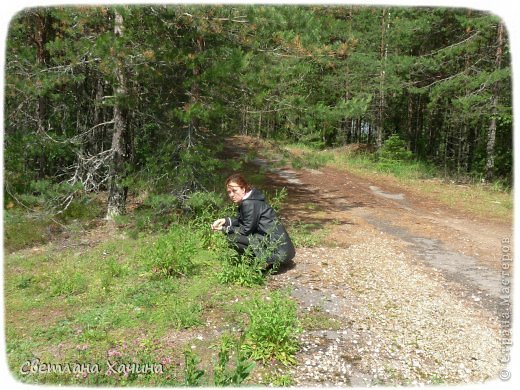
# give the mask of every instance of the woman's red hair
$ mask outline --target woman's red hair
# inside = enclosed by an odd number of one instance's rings
[[[237,173],[230,176],[226,179],[225,183],[226,187],[232,182],[237,184],[239,187],[244,188],[247,193],[251,190],[251,187],[246,180],[241,174]]]

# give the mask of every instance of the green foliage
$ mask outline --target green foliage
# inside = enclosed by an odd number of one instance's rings
[[[241,347],[243,342],[243,335],[238,342],[235,341],[227,337],[222,338],[218,351],[218,359],[213,362],[214,370],[213,368],[214,377],[213,381],[215,386],[239,386],[247,379],[255,366],[255,363],[248,360]],[[236,361],[233,368],[228,368],[231,356],[232,348],[234,351]]]
[[[150,233],[164,231],[179,220],[180,206],[180,202],[178,198],[170,194],[156,194],[152,193],[145,197],[143,203],[130,214],[118,216],[115,220],[119,226],[123,226],[128,230],[131,237],[137,238],[140,232]]]
[[[101,278],[101,287],[106,293],[110,293],[114,284],[116,284],[118,279],[124,276],[129,272],[127,266],[119,261],[115,256],[110,256],[106,258],[104,265],[104,271]]]
[[[294,156],[291,160],[291,165],[296,169],[308,168],[311,169],[318,169],[324,166],[328,163],[333,160],[333,156],[327,154],[315,152],[304,152],[302,156]]]
[[[381,148],[377,152],[375,156],[377,163],[377,169],[384,172],[392,172],[399,176],[403,175],[401,172],[404,168],[405,170],[412,165],[413,153],[407,149],[405,141],[401,140],[397,134],[393,134],[386,140]]]
[[[70,202],[66,209],[58,213],[59,219],[66,222],[74,220],[86,221],[90,221],[103,215],[104,211],[102,205],[96,200],[89,196],[81,196],[81,194]]]
[[[268,202],[273,209],[278,213],[281,209],[283,204],[286,200],[288,195],[287,187],[283,187],[275,190],[274,194],[267,193],[266,195]]]
[[[249,315],[249,324],[245,333],[245,341],[242,348],[246,351],[251,358],[265,362],[271,359],[276,359],[285,365],[297,363],[294,356],[299,349],[297,336],[301,331],[297,317],[297,304],[289,298],[287,294],[280,292],[273,292],[263,300],[257,297],[251,300],[243,310]]]
[[[10,194],[9,195],[9,201],[21,204],[27,209],[40,210],[56,217],[63,221],[69,221],[74,219],[86,221],[101,215],[101,207],[94,197],[84,193],[81,184],[72,185],[67,182],[56,183],[50,180],[44,179],[29,182],[25,191],[19,194]],[[16,195],[16,199],[10,199],[12,195]]]
[[[32,275],[26,275],[22,274],[17,278],[16,287],[20,289],[26,289],[30,287],[33,283],[34,281],[34,279]]]
[[[248,149],[246,153],[243,155],[242,160],[245,163],[250,163],[255,160],[258,156],[258,151],[254,149]]]
[[[66,182],[57,184],[47,180],[36,180],[25,184],[25,192],[16,194],[12,193],[11,183],[6,183],[7,195],[5,200],[4,223],[5,235],[4,245],[9,250],[20,249],[32,244],[44,243],[52,239],[54,235],[74,226],[81,228],[86,226],[95,218],[102,214],[102,207],[94,195],[83,193],[80,185],[72,186]]]
[[[305,247],[309,248],[318,246],[321,242],[324,235],[324,231],[321,225],[302,223],[297,222],[288,226],[288,230],[292,241],[295,247]]]
[[[45,137],[37,137],[33,135],[26,134],[27,129],[21,129],[8,137],[8,142],[5,148],[4,160],[5,162],[6,178],[10,183],[11,187],[17,192],[25,192],[27,189],[27,183],[34,181],[42,180],[46,177],[53,176],[56,172],[63,173],[63,169],[67,166],[73,163],[75,155],[73,146],[66,142],[62,143],[67,137],[63,135],[53,134],[56,143]]]
[[[194,258],[202,251],[202,246],[199,233],[188,226],[177,225],[172,227],[168,233],[159,236],[156,241],[149,246],[142,249],[136,258],[143,262],[154,277],[165,278],[172,277],[189,276],[194,274],[198,268]]]
[[[378,161],[384,163],[388,163],[400,161],[409,161],[413,158],[413,154],[408,150],[405,142],[400,138],[398,134],[392,134],[384,143],[383,145],[377,153]]]
[[[48,214],[29,214],[21,210],[13,209],[11,210],[4,210],[4,249],[9,252],[14,251],[33,245],[42,244],[48,241],[51,236],[50,227],[57,225],[51,219]]]
[[[155,304],[159,307],[150,314],[150,321],[155,323],[166,324],[169,328],[178,329],[186,329],[203,324],[202,317],[202,312],[203,308],[202,303],[186,298],[188,297],[164,297],[162,302]]]
[[[184,373],[184,385],[192,387],[201,385],[202,380],[204,376],[204,370],[199,369],[197,366],[200,362],[200,358],[194,353],[190,350],[186,350],[184,353],[185,360]]]
[[[89,284],[86,276],[80,271],[74,271],[71,266],[66,269],[58,269],[51,277],[49,287],[51,296],[66,296],[78,294],[85,292],[87,289]]]
[[[225,335],[220,342],[218,349],[218,359],[212,361],[213,371],[213,376],[212,381],[214,386],[239,386],[249,377],[255,365],[255,363],[248,360],[241,348],[242,338],[238,343]],[[183,386],[198,386],[207,385],[211,382],[208,373],[203,369],[199,368],[200,358],[196,353],[188,349],[183,352],[184,357],[183,382]],[[234,350],[236,360],[234,365],[230,367],[230,361],[232,350]]]
[[[216,188],[222,184],[217,180],[221,178],[213,173],[222,166],[221,161],[214,157],[212,152],[209,148],[199,145],[198,146],[185,149],[180,152],[179,157],[179,164],[175,167],[174,174],[172,178],[174,184],[174,188],[181,192],[186,189],[193,190],[212,188]]]
[[[263,381],[264,384],[273,386],[278,387],[285,387],[292,386],[296,384],[295,379],[290,375],[292,374],[268,374]]]
[[[214,192],[197,191],[193,193],[184,201],[183,206],[184,210],[188,211],[191,218],[195,220],[195,223],[199,226],[206,226],[212,222],[222,213],[230,212],[230,205],[226,202],[221,194]]]
[[[266,265],[265,260],[260,259],[253,255],[251,247],[248,248],[245,254],[239,255],[233,248],[229,248],[229,244],[226,242],[228,249],[221,249],[222,267],[221,271],[217,275],[220,282],[224,284],[234,284],[236,285],[250,287],[264,284],[265,280],[264,270]]]

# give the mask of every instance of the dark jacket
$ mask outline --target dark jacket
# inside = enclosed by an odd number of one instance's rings
[[[238,214],[236,218],[226,218],[226,222],[223,229],[228,234],[236,234],[242,236],[247,236],[254,253],[259,258],[263,258],[269,263],[273,263],[277,261],[281,263],[291,260],[295,255],[295,249],[291,240],[286,230],[274,211],[267,203],[263,194],[258,190],[253,188],[250,196],[239,204],[238,209]]]

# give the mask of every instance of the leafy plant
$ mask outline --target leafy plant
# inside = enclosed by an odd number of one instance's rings
[[[241,255],[231,248],[226,252],[227,255],[224,259],[222,269],[218,274],[218,278],[221,283],[228,284],[233,284],[250,287],[256,285],[262,285],[265,281],[265,277],[263,271],[265,268],[265,261],[254,256],[254,255],[250,246],[243,255]]]
[[[297,363],[294,356],[299,349],[299,345],[297,337],[301,330],[297,317],[297,308],[296,303],[289,298],[287,294],[277,291],[272,293],[264,299],[255,298],[243,309],[249,317],[249,324],[245,333],[245,341],[242,347],[251,358],[265,362],[271,359],[276,359],[285,365]]]
[[[190,210],[193,216],[198,217],[205,217],[208,221],[215,216],[215,212],[218,211],[224,207],[224,200],[220,194],[213,192],[198,191],[191,194],[184,203],[184,207]]]
[[[281,207],[287,198],[288,194],[288,192],[286,187],[282,187],[281,189],[276,189],[274,193],[275,194],[267,194],[268,199],[270,206],[276,211],[280,211]]]
[[[184,373],[184,386],[198,386],[200,385],[206,371],[200,369],[197,367],[200,362],[200,358],[194,353],[190,349],[183,352],[185,360]]]
[[[51,236],[51,227],[58,226],[54,223],[49,215],[45,214],[37,215],[24,212],[20,210],[13,209],[4,211],[4,247],[7,252],[15,251],[31,245],[41,244],[47,241]]]
[[[248,361],[245,355],[240,349],[242,339],[237,343],[228,338],[223,338],[220,344],[217,360],[213,360],[213,381],[215,386],[229,386],[233,385],[237,386],[241,384],[248,378],[256,363]],[[186,386],[199,386],[204,384],[204,382],[208,382],[206,371],[198,367],[201,361],[200,357],[192,351],[188,349],[183,352],[185,362],[184,367],[184,380],[183,384]],[[236,362],[231,368],[229,367],[231,351],[234,346],[235,352]]]
[[[159,237],[151,246],[145,248],[138,257],[145,262],[149,269],[155,275],[162,277],[171,277],[188,276],[193,274],[197,268],[196,264],[193,261],[194,257],[201,251],[201,243],[198,232],[188,226],[179,226],[172,227],[168,233]]]
[[[187,329],[201,324],[202,304],[188,299],[180,299],[176,297],[171,297],[170,299],[166,298],[167,302],[161,303],[158,309],[151,316],[152,321],[162,323],[166,323],[170,327],[177,329]]]
[[[228,338],[223,338],[220,345],[218,355],[218,360],[213,362],[214,368],[214,385],[219,386],[240,385],[246,380],[252,371],[256,363],[248,361],[246,354],[240,349],[243,341],[243,337],[241,337],[238,343]],[[231,351],[233,346],[236,360],[234,367],[228,368],[231,355]]]

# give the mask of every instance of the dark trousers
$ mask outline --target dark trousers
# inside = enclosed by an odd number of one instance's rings
[[[238,234],[228,234],[227,238],[231,244],[235,247],[239,254],[243,254],[246,250],[249,245],[249,240],[247,236]]]

